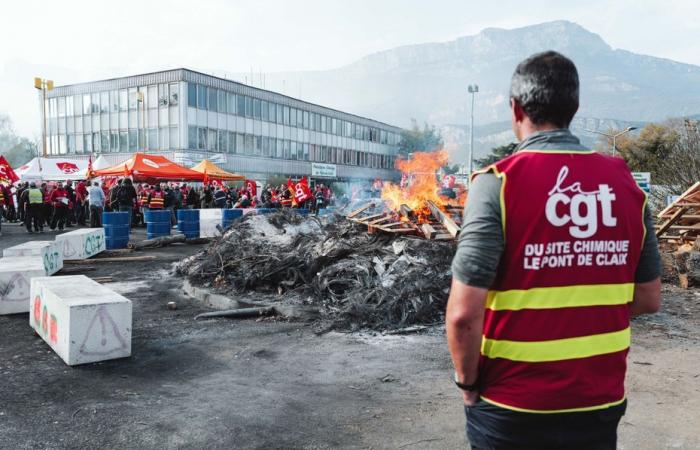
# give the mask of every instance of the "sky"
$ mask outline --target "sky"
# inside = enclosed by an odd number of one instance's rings
[[[700,65],[700,24],[697,20],[697,0],[590,0],[586,2],[534,0],[527,1],[409,0],[223,0],[171,1],[150,0],[31,2],[24,0],[1,0],[0,8],[0,112],[11,116],[18,133],[35,137],[40,129],[37,96],[31,84],[34,75],[52,79],[59,85],[186,66],[224,77],[235,73],[318,70],[340,67],[371,53],[403,45],[445,41],[477,33],[488,27],[513,28],[554,20],[571,20],[598,34],[614,48]]]

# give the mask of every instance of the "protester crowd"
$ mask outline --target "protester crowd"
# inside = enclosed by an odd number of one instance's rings
[[[155,184],[135,183],[129,178],[122,178],[111,184],[87,181],[47,182],[38,183],[30,182],[19,183],[12,189],[5,185],[0,185],[0,216],[10,222],[22,222],[29,233],[44,232],[45,228],[61,230],[75,226],[101,227],[102,211],[129,212],[132,226],[145,225],[145,212],[149,210],[170,210],[172,225],[177,223],[176,214],[178,209],[236,208],[281,208],[285,207],[306,208],[313,212],[332,205],[335,200],[332,188],[318,183],[310,195],[301,203],[295,199],[292,191],[288,185],[272,186],[267,184],[259,191],[254,183],[246,183],[242,188],[215,183],[198,186],[189,186],[184,183],[159,183]]]

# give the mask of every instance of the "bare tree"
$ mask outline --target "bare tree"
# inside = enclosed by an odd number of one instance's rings
[[[671,121],[669,125],[673,127],[678,134],[678,138],[665,158],[658,161],[658,167],[653,184],[657,186],[652,192],[654,201],[665,203],[667,195],[679,195],[689,187],[700,180],[700,122],[688,119]]]

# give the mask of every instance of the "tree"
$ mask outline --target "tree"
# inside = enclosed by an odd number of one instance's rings
[[[652,124],[645,127],[640,133],[638,137],[628,137],[619,141],[618,149],[632,171],[645,172],[650,172],[653,188],[651,192],[652,200],[658,205],[665,205],[666,195],[678,195],[700,179],[700,121],[685,119],[675,119],[663,124]]]
[[[0,152],[8,161],[12,167],[19,167],[27,162],[37,155],[37,147],[36,143],[25,137],[18,136],[15,132],[10,117],[0,113]]]
[[[493,148],[490,154],[483,158],[477,159],[475,161],[477,168],[483,168],[488,166],[503,159],[508,156],[512,155],[517,147],[518,144],[513,142],[508,144]]]
[[[616,147],[621,156],[623,157],[632,171],[639,172],[651,172],[653,176],[658,176],[659,172],[664,160],[672,153],[677,145],[680,138],[679,132],[674,128],[667,125],[655,124],[649,124],[643,128],[637,137],[626,135],[620,136],[616,141]],[[615,134],[614,130],[611,134]]]
[[[406,157],[411,153],[418,151],[428,152],[435,151],[442,149],[444,144],[443,140],[439,132],[436,128],[425,123],[422,130],[418,125],[415,119],[412,119],[412,126],[410,130],[404,130],[401,134],[401,140],[399,144],[399,156]]]

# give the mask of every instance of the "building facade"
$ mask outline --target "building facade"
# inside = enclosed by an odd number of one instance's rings
[[[396,179],[397,173],[394,169],[401,129],[373,120],[324,107],[263,89],[185,69],[167,71],[57,87],[48,93],[43,109],[47,112],[47,156],[103,154],[116,164],[137,151],[161,154],[185,165],[192,165],[207,157],[223,168],[263,181],[272,175],[300,176],[341,181],[360,179]]]

